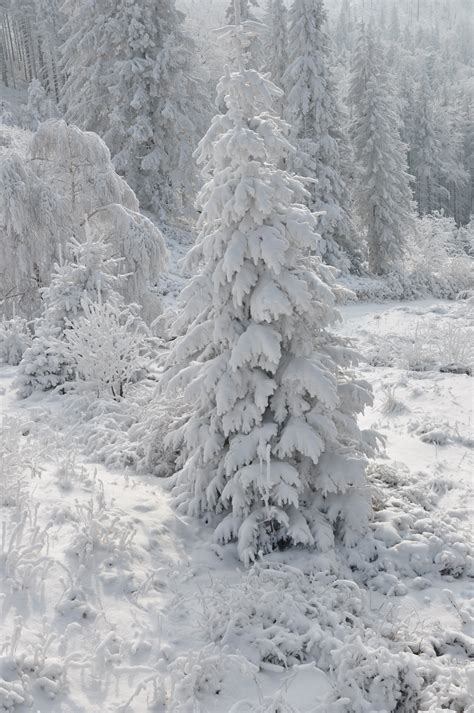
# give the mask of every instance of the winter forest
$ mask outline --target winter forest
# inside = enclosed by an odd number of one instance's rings
[[[474,7],[470,0],[0,0],[0,713],[474,713],[474,563],[472,545],[474,310]]]

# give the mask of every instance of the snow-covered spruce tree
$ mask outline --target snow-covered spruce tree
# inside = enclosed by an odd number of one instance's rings
[[[440,128],[436,120],[436,108],[428,78],[425,74],[420,79],[415,104],[415,116],[413,144],[410,148],[411,169],[414,177],[415,196],[420,216],[431,213],[437,209],[443,202],[449,201],[449,192],[441,185],[442,163],[443,162],[440,132]]]
[[[106,82],[107,72],[111,60],[110,35],[112,29],[110,21],[116,0],[103,0],[99,3],[93,3],[86,0],[65,0],[62,9],[64,20],[60,33],[64,41],[60,49],[60,64],[65,80],[61,90],[61,104],[67,121],[87,130],[92,130],[102,135],[108,126],[108,116],[112,109],[112,97],[108,94]]]
[[[41,123],[53,117],[56,113],[52,100],[46,92],[41,82],[37,79],[33,79],[28,88],[28,98],[25,112],[27,128],[36,131]]]
[[[259,69],[261,69],[267,56],[264,52],[263,41],[263,29],[258,28],[258,20],[251,8],[259,8],[259,0],[239,0],[239,6],[238,10],[241,22],[256,23],[247,26],[247,31],[246,42],[244,50],[249,61]],[[229,24],[234,24],[236,20],[236,13],[235,0],[230,0],[226,12],[226,19]]]
[[[358,170],[358,178],[355,199],[361,225],[366,229],[369,255],[369,269],[376,274],[386,273],[398,267],[404,255],[407,235],[412,224],[412,197],[407,169],[407,149],[401,140],[399,132],[400,122],[396,103],[389,90],[389,77],[384,67],[384,61],[380,46],[374,37],[373,30],[362,25],[354,58],[351,81],[350,98],[353,114],[353,141]]]
[[[93,4],[81,1],[66,4],[69,15],[66,31],[74,31],[63,46],[64,66],[69,76],[64,91],[66,118],[101,134],[109,147],[117,170],[136,191],[142,206],[156,212],[192,205],[196,190],[195,175],[192,158],[208,109],[196,68],[194,43],[182,28],[184,16],[176,9],[175,0],[142,0],[136,3],[125,0],[107,0]]]
[[[51,284],[42,290],[44,309],[43,316],[36,320],[34,337],[30,347],[24,352],[20,365],[16,385],[20,396],[25,397],[37,390],[48,390],[64,383],[73,377],[73,373],[61,346],[66,329],[83,311],[82,304],[86,297],[95,302],[104,302],[108,301],[122,305],[124,301],[117,290],[123,277],[116,276],[118,260],[110,257],[111,245],[95,238],[87,231],[84,243],[73,240],[69,246],[69,253],[74,256],[74,261],[61,261],[55,264]]]
[[[344,368],[358,356],[328,329],[338,316],[335,305],[340,289],[334,282],[333,270],[312,254],[318,245],[314,215],[294,199],[306,193],[300,180],[277,167],[291,148],[285,136],[287,125],[272,112],[272,100],[282,93],[269,79],[247,67],[244,60],[245,30],[240,24],[221,30],[223,41],[234,43],[238,67],[226,70],[218,85],[216,106],[227,105],[227,112],[216,115],[196,154],[207,180],[197,200],[201,211],[198,240],[187,256],[187,268],[198,271],[179,298],[178,315],[172,318],[173,340],[161,386],[170,400],[167,411],[174,415],[167,443],[178,452],[177,470],[170,482],[178,507],[193,515],[216,513],[219,521],[214,535],[221,543],[237,539],[240,558],[247,564],[279,545],[315,545],[323,550],[332,547],[335,532],[350,546],[365,529],[370,512],[370,498],[365,478],[364,437],[357,427],[356,416],[372,398],[367,383],[354,381]]]
[[[283,87],[283,77],[288,65],[288,26],[287,9],[283,0],[268,0],[265,19],[265,24],[267,28],[265,36],[265,71],[270,73],[272,81],[279,87]]]
[[[18,365],[26,349],[31,343],[31,333],[26,319],[13,315],[9,320],[3,315],[0,325],[0,364]]]
[[[325,211],[320,220],[320,232],[325,241],[325,260],[336,267],[358,269],[360,265],[360,249],[353,224],[350,217],[350,195],[343,175],[341,155],[346,138],[342,128],[343,124],[342,113],[336,98],[336,91],[329,67],[329,43],[326,31],[326,14],[322,0],[294,0],[289,13],[289,64],[283,79],[286,91],[285,104],[285,117],[292,126],[294,133],[293,138],[298,150],[292,162],[292,167],[296,173],[312,180],[308,188],[310,194],[309,207],[312,211]]]

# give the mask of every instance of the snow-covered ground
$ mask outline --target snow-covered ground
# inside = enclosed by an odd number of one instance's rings
[[[0,581],[0,700],[0,710],[42,713],[245,713],[357,713],[473,710],[468,661],[473,655],[474,590],[472,586],[471,529],[473,459],[472,303],[431,301],[398,304],[355,304],[344,307],[341,331],[352,336],[365,357],[359,371],[374,387],[375,403],[364,415],[365,425],[376,428],[386,439],[386,451],[370,466],[375,514],[370,537],[350,554],[319,555],[305,550],[282,551],[264,559],[248,572],[239,563],[234,546],[220,547],[212,543],[212,529],[180,516],[171,508],[165,480],[122,470],[112,470],[86,459],[78,430],[63,406],[69,397],[35,396],[20,402],[12,389],[15,367],[0,367],[1,410],[0,501],[1,522]],[[167,284],[171,295],[175,291],[172,274]]]

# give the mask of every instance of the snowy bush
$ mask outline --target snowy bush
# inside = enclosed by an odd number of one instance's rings
[[[3,316],[0,326],[0,362],[14,366],[19,364],[26,349],[31,343],[32,336],[28,326],[27,320],[17,316],[13,316],[10,320]]]
[[[173,494],[180,509],[194,515],[213,512],[220,516],[215,535],[220,542],[238,540],[239,557],[248,564],[262,552],[290,544],[331,548],[336,533],[347,545],[353,545],[366,527],[371,512],[365,478],[365,453],[370,450],[357,426],[356,417],[372,399],[369,385],[354,379],[346,370],[358,357],[343,340],[328,331],[338,318],[335,302],[346,294],[334,281],[333,270],[308,254],[318,246],[314,216],[297,201],[305,192],[301,181],[276,167],[277,158],[293,151],[285,136],[286,124],[267,112],[280,90],[261,74],[244,68],[245,26],[223,30],[224,37],[233,43],[239,70],[226,72],[218,86],[217,106],[228,105],[227,113],[216,116],[197,153],[207,180],[198,200],[202,210],[197,243],[187,255],[186,267],[198,272],[180,296],[178,314],[171,317],[171,335],[175,337],[160,385],[167,393],[173,420],[167,442],[178,453],[177,472],[172,479]]]
[[[42,629],[34,632],[35,636],[33,641],[28,641],[28,631],[21,616],[15,616],[11,632],[0,648],[0,704],[4,710],[10,713],[18,709],[33,707],[40,695],[52,701],[66,693],[68,688],[66,676],[70,667],[86,668],[88,664],[79,653],[65,653],[62,637],[58,637],[49,623],[44,620]]]
[[[277,670],[304,662],[314,661],[317,667],[331,675],[333,693],[322,710],[337,710],[346,713],[365,713],[369,711],[393,711],[400,710],[416,713],[424,678],[417,672],[417,665],[413,655],[403,652],[401,646],[390,647],[389,642],[375,632],[362,593],[354,582],[338,579],[329,573],[310,572],[305,573],[295,567],[270,563],[266,565],[257,564],[252,567],[244,580],[232,586],[216,587],[204,593],[205,620],[211,639],[236,648],[255,665],[265,668],[266,661]]]
[[[26,504],[29,479],[40,474],[38,458],[39,454],[37,445],[31,439],[27,440],[24,435],[29,429],[28,424],[23,423],[16,418],[10,417],[4,417],[0,423],[0,438],[2,445],[0,452],[0,507],[13,507],[20,509]]]
[[[85,298],[82,303],[83,313],[77,320],[68,323],[64,335],[64,340],[61,346],[62,352],[76,379],[75,388],[91,389],[99,397],[107,394],[116,399],[123,397],[129,384],[136,380],[146,365],[145,351],[147,331],[145,325],[129,307],[123,307],[111,302],[92,302],[89,298]]]
[[[117,291],[125,277],[115,275],[119,261],[110,257],[111,248],[110,244],[94,238],[91,232],[87,231],[84,243],[72,240],[67,247],[74,260],[54,264],[54,271],[50,286],[41,290],[44,306],[44,313],[35,323],[35,334],[31,345],[23,354],[16,383],[20,396],[25,397],[37,390],[45,391],[63,384],[72,378],[73,373],[64,350],[64,336],[74,320],[83,313],[83,300],[87,298],[92,301],[107,301],[122,305],[123,300]]]
[[[446,299],[455,299],[459,293],[474,288],[474,267],[465,243],[465,233],[469,234],[469,228],[457,228],[452,218],[447,218],[439,214],[425,216],[415,221],[407,242],[408,254],[403,266],[399,270],[389,272],[383,277],[345,277],[344,282],[356,293],[358,298],[365,301],[408,300],[423,298],[429,296]]]

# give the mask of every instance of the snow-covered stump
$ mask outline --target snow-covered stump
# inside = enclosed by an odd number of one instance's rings
[[[218,86],[217,106],[226,106],[228,111],[215,117],[197,152],[206,181],[197,201],[201,212],[198,241],[187,256],[187,267],[198,272],[183,291],[172,327],[175,337],[162,381],[174,417],[167,442],[179,452],[172,488],[178,507],[192,515],[216,513],[216,540],[223,542],[238,540],[239,557],[247,564],[278,546],[307,545],[325,550],[333,546],[335,535],[351,546],[365,530],[371,510],[365,475],[367,446],[355,418],[372,399],[367,383],[354,380],[345,368],[357,360],[357,354],[328,330],[338,318],[336,303],[343,292],[319,257],[312,257],[319,244],[314,217],[298,200],[306,194],[301,181],[276,167],[293,150],[286,138],[287,125],[272,112],[272,100],[282,92],[263,75],[245,66],[245,49],[252,23],[223,28],[221,38],[234,44],[237,69],[227,69]]]

